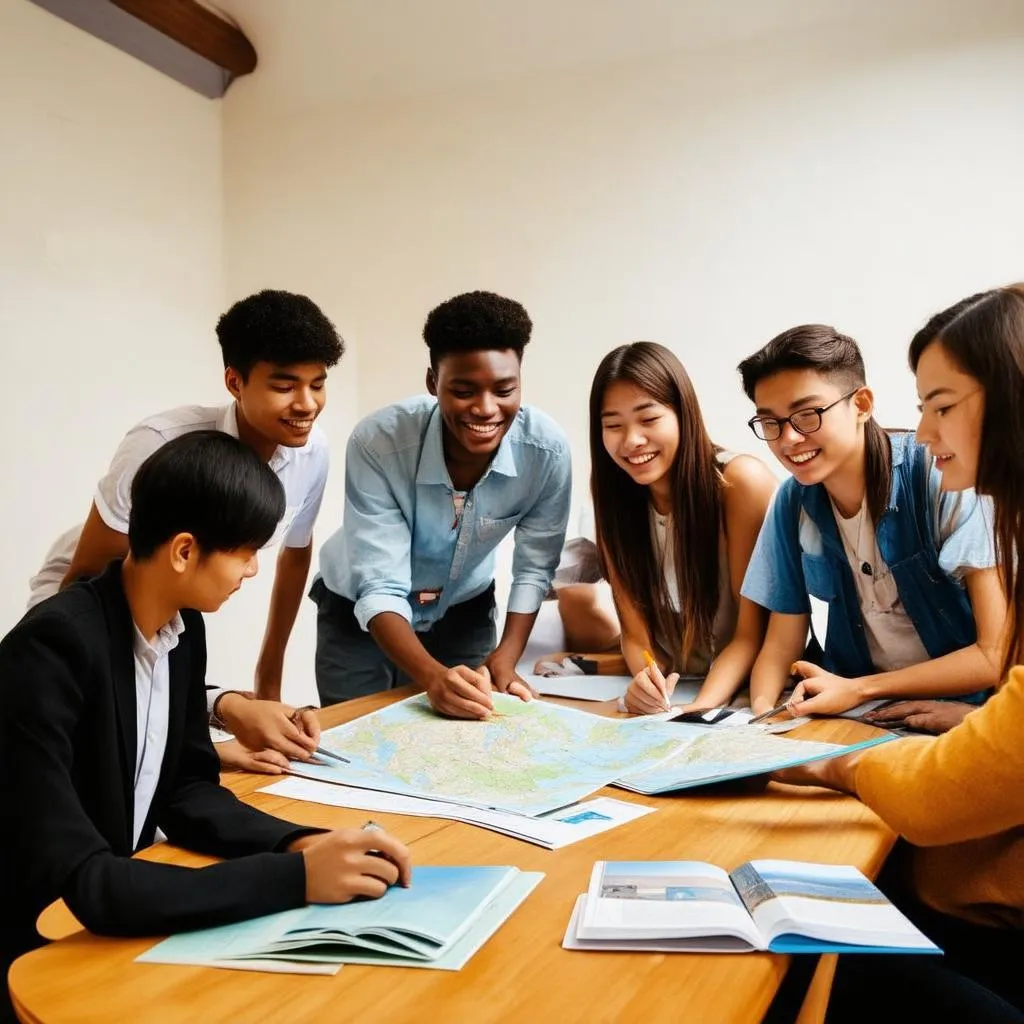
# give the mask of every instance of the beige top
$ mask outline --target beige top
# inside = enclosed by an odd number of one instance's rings
[[[867,645],[875,669],[884,673],[927,661],[929,656],[913,622],[903,606],[895,580],[878,547],[875,526],[864,499],[856,516],[844,518],[833,501],[832,508],[857,591]]]
[[[729,568],[727,543],[724,530],[719,526],[719,601],[714,620],[710,649],[692,651],[686,665],[679,669],[683,674],[705,676],[713,659],[731,640],[735,631],[738,615],[738,603],[732,591]],[[675,568],[674,535],[670,529],[671,515],[657,514],[652,505],[650,513],[652,539],[659,561],[662,566],[666,589],[673,609],[679,612],[679,594]],[[655,635],[654,639],[663,649],[677,657],[681,637],[671,638]],[[724,466],[735,457],[735,453],[722,451],[717,456],[719,465]]]

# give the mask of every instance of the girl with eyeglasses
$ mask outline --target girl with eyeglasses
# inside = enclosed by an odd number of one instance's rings
[[[776,483],[767,466],[754,457],[728,454],[710,441],[690,378],[674,353],[657,343],[639,342],[618,347],[601,361],[590,394],[591,482],[598,548],[620,618],[622,653],[633,679],[625,698],[626,709],[635,713],[666,711],[680,673],[706,677],[694,707],[712,707],[727,702],[747,677],[764,636],[765,611],[740,596],[740,585]]]
[[[742,587],[743,596],[771,611],[766,639],[751,673],[751,702],[758,713],[772,709],[793,676],[800,679],[790,709],[793,714],[838,714],[879,698],[931,698],[973,694],[976,701],[997,681],[1005,605],[994,561],[990,505],[946,482],[947,467],[908,432],[886,431],[876,423],[860,350],[852,339],[825,325],[804,325],[784,332],[738,366],[745,391],[758,408],[749,425],[792,476],[779,490],[760,535]],[[812,596],[828,604],[828,622],[823,643],[814,638],[805,660]],[[942,731],[960,719],[969,707],[961,705],[906,724]]]
[[[922,409],[918,434],[938,460],[945,488],[973,488],[992,499],[1002,595],[1008,604],[1008,624],[1000,654],[1002,687],[984,706],[971,711],[959,725],[937,739],[906,739],[869,751],[780,773],[778,781],[827,787],[856,795],[911,844],[907,878],[887,867],[890,897],[944,950],[944,957],[840,955],[826,1018],[828,1024],[917,1020],[1024,1022],[1024,778],[1024,576],[1018,556],[1024,545],[1024,284],[971,296],[935,317],[914,338],[909,352]]]

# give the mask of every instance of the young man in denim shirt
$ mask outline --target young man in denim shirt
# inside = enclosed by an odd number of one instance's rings
[[[756,712],[771,709],[793,672],[802,679],[794,714],[838,714],[873,698],[953,696],[985,690],[997,684],[1002,626],[1006,611],[995,566],[990,506],[972,492],[943,490],[941,473],[928,449],[906,432],[885,432],[873,418],[873,397],[865,382],[863,362],[855,341],[822,324],[788,330],[739,365],[745,390],[758,408],[749,425],[793,476],[780,487],[762,529],[744,580],[742,595],[772,611],[765,643],[751,674],[751,698]],[[809,595],[828,603],[828,623],[819,665],[801,660],[809,623]]]
[[[403,400],[374,413],[357,425],[347,447],[345,523],[324,545],[311,595],[318,605],[316,675],[321,702],[325,705],[412,682],[425,689],[435,709],[454,717],[481,718],[490,713],[492,689],[529,699],[529,688],[514,672],[559,560],[570,504],[571,467],[569,447],[561,429],[546,414],[521,405],[520,369],[523,349],[530,337],[532,324],[521,304],[485,291],[456,296],[429,313],[423,333],[430,353],[426,395]],[[515,542],[507,617],[501,641],[495,646],[494,564],[497,545],[514,528]]]

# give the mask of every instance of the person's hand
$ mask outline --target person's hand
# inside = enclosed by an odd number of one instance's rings
[[[803,786],[818,786],[856,795],[853,784],[855,765],[861,754],[854,753],[843,756],[821,760],[777,771],[770,776],[773,780],[782,783]]]
[[[837,715],[856,707],[867,699],[862,690],[860,680],[835,675],[810,662],[798,661],[792,667],[792,673],[802,679],[794,689],[789,710],[794,717],[808,715]]]
[[[274,750],[249,750],[236,739],[213,744],[223,769],[254,772],[272,775],[284,774],[288,766],[288,759],[282,754]]]
[[[902,727],[933,734],[941,734],[959,725],[970,712],[977,709],[974,705],[953,701],[925,700],[909,700],[898,702],[879,708],[863,716],[863,720],[870,724],[891,728]]]
[[[489,672],[493,689],[498,692],[507,693],[524,701],[530,701],[536,695],[525,681],[517,674],[514,663],[503,658],[498,651],[494,651],[485,661],[478,672],[485,669]]]
[[[653,664],[644,668],[634,676],[624,697],[624,704],[627,711],[636,714],[648,714],[664,712],[670,709],[671,705],[670,699],[680,675],[673,672],[666,679],[657,664]]]
[[[295,709],[279,702],[249,699],[239,694],[228,692],[219,698],[216,705],[217,714],[242,745],[252,751],[274,750],[293,760],[308,760],[315,751],[320,735],[319,722],[314,708]]]
[[[348,828],[300,838],[289,845],[289,851],[300,851],[304,859],[306,878],[306,899],[308,903],[345,903],[357,897],[377,898],[385,894],[388,887],[398,882],[407,887],[411,881],[411,856],[406,846],[383,830],[363,830]]]
[[[432,706],[441,714],[460,719],[484,719],[493,712],[492,683],[488,669],[484,665],[477,671],[462,664],[450,669],[443,667],[426,681],[425,690]]]

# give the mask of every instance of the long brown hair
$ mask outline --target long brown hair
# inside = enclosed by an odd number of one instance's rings
[[[654,342],[637,342],[616,348],[600,362],[590,393],[591,486],[599,546],[607,567],[641,613],[652,634],[666,638],[676,649],[665,651],[680,670],[695,650],[710,649],[719,597],[719,532],[722,519],[722,477],[715,458],[719,449],[708,436],[693,385],[681,362],[668,348]],[[673,610],[651,536],[649,488],[635,483],[611,458],[604,446],[601,415],[607,387],[616,382],[629,382],[675,413],[679,421],[680,444],[671,468],[672,530],[680,611]]]
[[[963,372],[975,378],[983,388],[985,401],[975,489],[978,493],[992,496],[996,552],[1008,608],[1003,674],[1024,660],[1024,637],[1020,631],[1024,618],[1024,576],[1018,562],[1024,547],[1024,284],[1017,284],[969,297],[932,318],[912,341],[909,354],[911,367],[915,372],[922,354],[929,345],[937,341]]]
[[[776,336],[761,349],[740,363],[738,367],[745,392],[752,402],[757,382],[783,371],[794,369],[809,369],[836,381],[844,391],[866,385],[865,367],[859,347],[854,340],[828,325],[810,324],[792,328]],[[877,523],[888,507],[891,490],[891,446],[886,432],[872,416],[865,422],[865,473],[867,506],[873,522]]]

